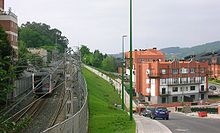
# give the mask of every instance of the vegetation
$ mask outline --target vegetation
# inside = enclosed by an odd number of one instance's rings
[[[101,51],[97,50],[93,51],[95,52],[90,52],[90,50],[87,46],[83,45],[82,45],[80,49],[81,54],[83,63],[84,63],[91,66],[98,68],[100,68],[106,71],[115,72],[117,69],[117,63],[116,59],[112,56],[108,56],[106,53],[105,55],[99,52]]]
[[[89,95],[89,114],[90,112],[89,119],[89,132],[93,133],[134,133],[135,131],[135,122],[133,121],[129,121],[129,117],[127,113],[115,107],[114,104],[119,104],[121,103],[119,95],[117,93],[111,85],[107,82],[101,78],[97,76],[88,70],[84,68],[83,73],[86,79]]]
[[[32,23],[28,22],[26,24],[22,24],[20,28],[19,29],[19,41],[23,41],[26,45],[27,47],[38,48],[45,48],[50,52],[55,49],[62,53],[63,53],[68,44],[68,39],[64,36],[62,36],[62,32],[57,29],[50,29],[52,28],[48,25],[43,23],[39,23],[33,22]]]
[[[214,79],[209,79],[209,81],[207,82],[215,84],[220,85],[220,80]]]
[[[15,77],[15,73],[14,68],[12,64],[12,60],[13,52],[12,48],[9,43],[7,39],[7,35],[4,30],[0,27],[0,104],[5,102],[7,99],[7,94],[11,92],[12,92],[13,88],[14,88],[12,82]]]

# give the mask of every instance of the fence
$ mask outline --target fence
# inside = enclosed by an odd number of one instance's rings
[[[13,96],[7,98],[11,99],[9,98],[15,98],[21,95],[28,90],[31,90],[32,84],[32,77],[30,76],[26,77],[25,77],[21,79],[17,80],[15,80],[15,87],[16,87],[13,92]]]
[[[87,95],[88,97],[87,85],[85,81],[85,80],[81,74],[80,72],[79,75],[79,88],[83,90],[80,92],[84,93],[82,95],[84,96],[83,103],[82,107],[76,114],[62,122],[57,124],[52,127],[49,128],[42,132],[45,133],[87,133],[88,131],[88,120],[89,116],[88,111],[88,104]]]
[[[113,85],[120,95],[122,98],[122,93],[121,95],[122,89],[121,81],[122,80],[118,79],[115,80],[111,78],[97,70],[91,67],[85,65],[85,67],[94,73],[99,76]],[[124,99],[125,105],[129,110],[130,108],[130,96],[125,90],[124,93]],[[134,100],[132,104],[133,108],[136,108],[137,106],[134,102]]]

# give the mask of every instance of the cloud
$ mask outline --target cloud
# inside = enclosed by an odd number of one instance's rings
[[[104,52],[111,53],[117,53],[121,51],[121,35],[129,33],[129,0],[64,0],[60,1],[52,0],[39,0],[35,1],[31,0],[6,0],[7,7],[11,6],[19,18],[19,24],[29,21],[43,22],[59,29],[69,38],[71,46],[82,44],[87,44],[92,50],[99,49]],[[171,46],[191,46],[213,41],[219,40],[220,29],[219,25],[220,21],[220,0],[186,0],[182,1],[176,0],[154,0],[150,1],[142,0],[134,1],[134,48],[145,48],[156,47],[161,48]],[[126,49],[129,50],[128,41],[126,41]]]

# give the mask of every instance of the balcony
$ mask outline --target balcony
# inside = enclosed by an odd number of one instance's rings
[[[147,75],[151,78],[160,78],[160,74],[158,73],[151,73]]]
[[[17,19],[17,17],[13,12],[9,11],[2,11],[4,12],[0,12],[0,16],[10,16],[16,19]]]
[[[201,84],[204,82],[201,80],[196,80],[194,81],[188,81],[174,82],[175,81],[171,82],[167,82],[167,85],[171,85],[169,86],[176,85],[184,85],[197,84]]]
[[[160,95],[163,96],[167,96],[171,95],[171,92],[169,91],[162,91]]]

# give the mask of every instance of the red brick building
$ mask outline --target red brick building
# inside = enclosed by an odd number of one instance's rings
[[[147,102],[153,104],[168,103],[184,101],[185,102],[191,102],[203,100],[207,100],[208,82],[208,62],[198,62],[193,60],[189,61],[176,61],[178,60],[170,61],[165,61],[165,57],[163,53],[155,48],[153,49],[149,49],[137,51],[137,50],[133,51],[133,79],[135,91],[139,98],[143,99]],[[127,67],[129,62],[129,52],[127,52],[126,57]],[[129,76],[129,70],[130,69],[126,68],[127,72],[126,72]]]
[[[5,11],[4,8],[4,0],[0,0],[0,26],[5,30],[8,35],[8,39],[11,45],[15,50],[16,52],[18,49],[18,41],[17,43],[18,34],[17,17],[14,13],[13,14],[9,8],[9,11]]]
[[[220,80],[220,62],[219,64],[220,61],[218,57],[216,56],[218,55],[214,55],[211,57],[211,61],[209,65],[209,77],[211,78]]]

